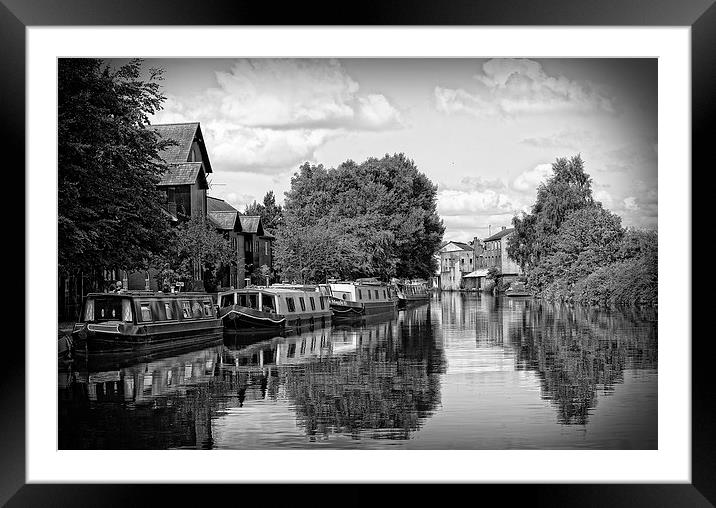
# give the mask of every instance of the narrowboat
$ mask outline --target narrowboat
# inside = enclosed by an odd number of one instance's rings
[[[380,282],[374,278],[362,278],[352,282],[332,282],[327,285],[330,290],[330,305],[334,319],[353,319],[367,316],[394,312],[396,308],[396,301],[387,285]]]
[[[222,329],[221,321],[217,316],[215,307],[209,294],[205,293],[168,293],[145,291],[125,291],[116,293],[90,293],[85,297],[80,319],[74,326],[72,336],[77,342],[77,351],[114,353],[169,349],[202,343],[220,336]]]
[[[281,330],[311,324],[320,323],[324,325],[331,320],[331,311],[327,296],[317,291],[312,291],[307,288],[300,289],[275,286],[268,287],[252,287],[227,291],[218,294],[219,316],[223,323],[224,329],[233,331],[271,329]]]
[[[416,280],[411,281],[396,281],[394,282],[398,298],[398,307],[403,308],[410,304],[414,304],[425,303],[429,301],[430,295],[428,291],[427,285],[424,281]]]

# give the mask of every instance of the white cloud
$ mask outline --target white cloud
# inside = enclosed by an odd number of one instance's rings
[[[513,188],[522,192],[529,192],[531,193],[536,190],[540,183],[546,180],[552,173],[552,164],[542,163],[544,164],[539,164],[532,169],[522,173],[516,177],[512,184]]]
[[[602,111],[610,113],[614,111],[612,101],[606,97],[591,83],[574,81],[562,76],[553,77],[546,74],[538,62],[525,59],[492,59],[483,64],[481,71],[475,76],[476,86],[473,91],[436,87],[434,91],[437,110],[446,113],[450,113],[463,111],[478,116],[513,116],[519,114],[533,114],[557,112],[575,112]]]
[[[623,204],[625,209],[631,211],[635,211],[639,209],[636,198],[632,196],[629,196],[623,200]]]
[[[222,171],[240,171],[273,172],[284,171],[306,161],[315,161],[315,151],[329,140],[351,131],[396,129],[403,126],[400,113],[383,94],[359,95],[359,83],[352,79],[337,60],[275,59],[240,59],[226,72],[216,72],[217,86],[190,98],[169,95],[162,111],[153,119],[153,123],[200,121],[213,166],[221,166]]]
[[[511,200],[506,194],[497,192],[489,189],[483,191],[471,190],[467,191],[453,190],[441,190],[438,195],[438,211],[441,216],[456,216],[476,214],[490,214],[513,213],[516,208]]]

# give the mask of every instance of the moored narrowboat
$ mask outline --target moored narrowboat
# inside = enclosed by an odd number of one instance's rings
[[[330,303],[334,319],[355,319],[360,317],[394,312],[396,308],[396,300],[388,286],[374,278],[362,278],[352,282],[333,282],[327,285],[330,289],[331,294]]]
[[[167,349],[202,343],[209,340],[214,340],[222,331],[221,320],[217,317],[215,307],[209,294],[205,293],[168,293],[144,291],[125,291],[116,293],[90,293],[85,297],[80,320],[74,325],[72,337],[78,341],[78,351],[115,353]]]
[[[252,287],[227,291],[218,294],[219,317],[221,318],[225,330],[241,331],[246,330],[273,329],[279,330],[303,326],[309,324],[319,324],[324,325],[330,322],[331,314],[327,296],[317,291],[312,291],[306,288],[301,289],[270,286],[272,287]]]
[[[395,281],[395,285],[398,298],[398,307],[403,308],[410,304],[418,304],[428,302],[430,297],[426,282],[419,280],[415,280],[413,281]]]

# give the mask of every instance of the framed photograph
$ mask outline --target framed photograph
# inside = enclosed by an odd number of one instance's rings
[[[118,6],[107,2],[90,11],[75,3],[5,1],[1,17],[4,48],[7,146],[24,146],[26,231],[24,346],[12,342],[7,376],[0,499],[10,504],[132,504],[156,489],[168,499],[204,498],[219,483],[345,483],[358,496],[364,483],[461,483],[486,490],[520,483],[517,495],[558,505],[712,505],[716,496],[707,343],[691,340],[691,160],[705,159],[706,127],[714,112],[716,9],[711,2],[637,2],[627,7],[558,2],[405,7],[393,5],[357,12],[350,24],[314,20],[294,8],[271,14],[258,7],[218,1],[210,10],[185,3]]]

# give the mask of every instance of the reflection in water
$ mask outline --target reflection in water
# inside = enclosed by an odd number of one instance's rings
[[[656,314],[596,311],[552,305],[539,300],[499,298],[474,294],[442,293],[427,304],[362,324],[318,328],[287,336],[226,335],[222,342],[172,356],[119,363],[75,360],[69,368],[60,367],[59,448],[274,448],[322,446],[360,448],[554,448],[559,447],[656,448]]]

